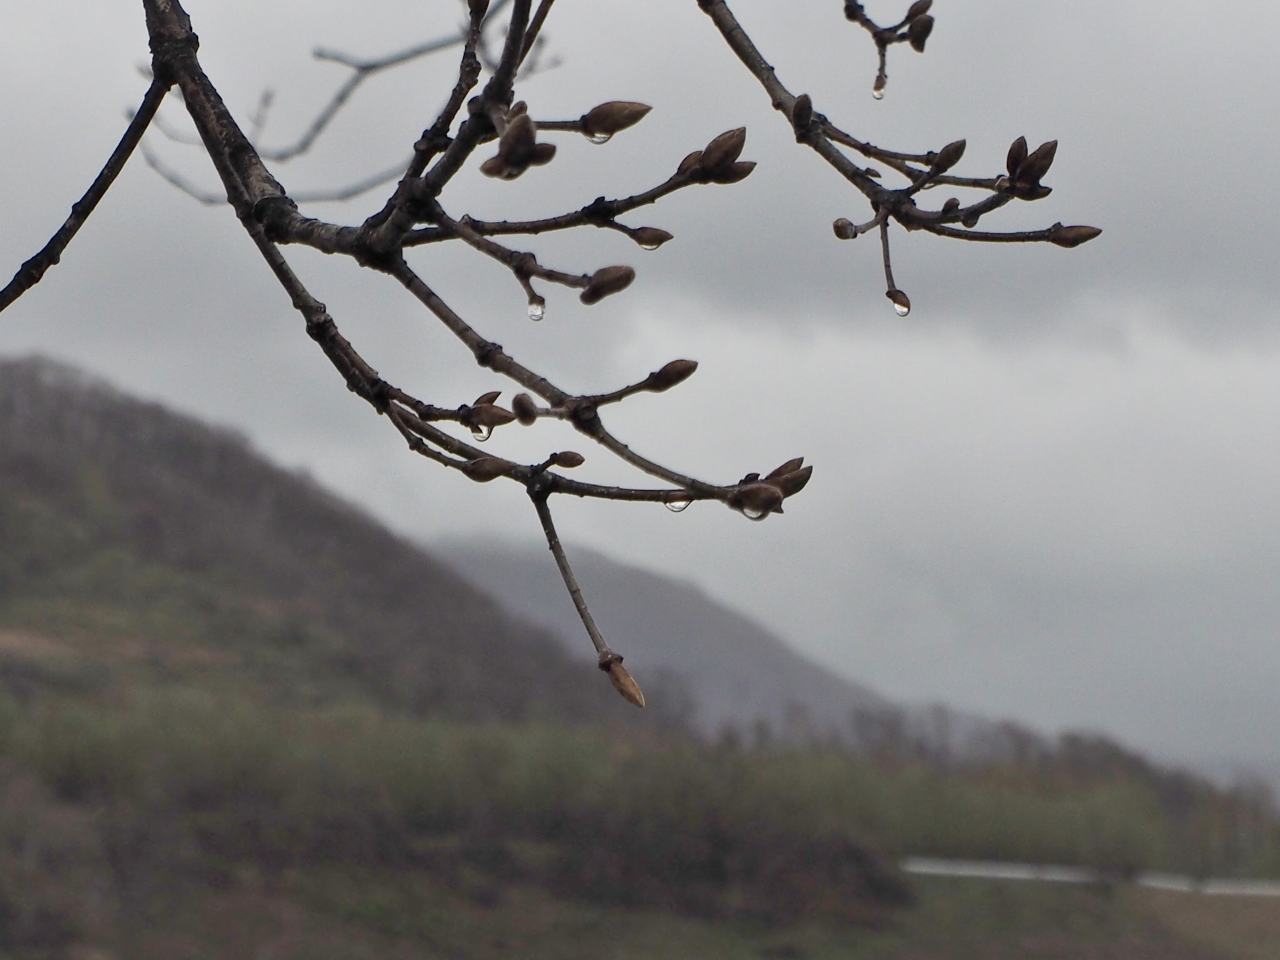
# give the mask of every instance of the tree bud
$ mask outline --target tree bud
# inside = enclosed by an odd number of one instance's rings
[[[715,174],[727,168],[737,160],[745,144],[746,128],[740,127],[725,132],[715,137],[703,148],[700,166],[709,174]]]
[[[696,361],[685,359],[677,359],[669,362],[646,378],[645,385],[646,389],[653,392],[661,392],[672,388],[690,377],[696,370],[698,366]]]
[[[952,214],[960,208],[960,200],[954,196],[946,200],[942,207],[942,213],[948,215]]]
[[[500,390],[486,392],[474,400],[472,406],[478,406],[486,404],[492,404],[497,401],[501,394]]]
[[[803,134],[811,125],[813,118],[812,100],[808,94],[802,94],[795,99],[792,106],[791,121],[797,135]]]
[[[652,227],[641,227],[633,231],[630,236],[641,247],[648,250],[656,249],[674,237],[671,233],[663,229]]]
[[[729,504],[749,519],[754,520],[763,520],[771,513],[782,513],[783,493],[774,483],[752,482],[741,487],[730,497]]]
[[[937,154],[931,168],[931,172],[935,174],[942,174],[954,166],[962,157],[966,148],[966,140],[962,139],[947,144]]]
[[[915,0],[908,9],[905,19],[909,22],[924,15],[930,10],[933,0]]]
[[[712,182],[722,184],[730,184],[739,182],[749,176],[757,164],[753,161],[736,161],[720,172],[709,177]]]
[[[909,314],[911,307],[910,299],[904,291],[894,288],[886,291],[886,297],[891,300],[895,310],[899,316],[905,317]]]
[[[598,105],[582,116],[581,121],[584,133],[588,135],[610,136],[639,122],[652,109],[649,105],[637,102],[623,101],[610,101]]]
[[[579,298],[582,303],[589,305],[595,304],[605,297],[625,289],[635,279],[635,272],[630,266],[616,266],[602,267],[592,275],[586,288],[580,293]]]
[[[513,398],[512,407],[516,419],[523,425],[528,426],[537,421],[537,407],[531,396],[526,393],[520,393]]]
[[[808,483],[812,475],[813,470],[812,466],[801,467],[776,476],[771,476],[766,482],[778,488],[784,498],[789,497],[801,491]]]
[[[849,240],[858,236],[858,228],[849,219],[841,217],[833,221],[832,227],[834,235],[841,240]]]
[[[677,174],[682,174],[689,173],[697,169],[700,165],[703,151],[699,150],[695,150],[686,155],[677,167]]]
[[[514,413],[490,403],[473,405],[471,409],[471,420],[476,426],[492,428],[507,424],[516,419]]]
[[[1055,139],[1042,144],[1031,153],[1019,167],[1018,175],[1015,179],[1035,186],[1049,170],[1053,162],[1058,144]]]
[[[625,699],[637,707],[642,708],[647,704],[641,688],[623,664],[621,655],[613,654],[610,658],[602,660],[600,665],[608,674],[611,682],[617,692]]]
[[[1024,136],[1020,136],[1011,143],[1008,151],[1006,161],[1006,170],[1010,178],[1016,178],[1020,167],[1026,159],[1028,154],[1028,145]]]
[[[765,479],[770,480],[798,470],[802,467],[804,457],[797,457],[785,462],[766,475]]]
[[[1102,230],[1094,226],[1080,225],[1065,226],[1057,224],[1051,229],[1049,238],[1051,242],[1062,247],[1069,248],[1074,247],[1089,241],[1101,234]]]
[[[918,52],[923,53],[925,49],[925,45],[934,25],[934,18],[926,14],[912,19],[908,27],[908,40],[912,48]]]
[[[552,454],[550,458],[554,465],[564,468],[575,468],[581,466],[585,461],[585,457],[581,454],[575,451],[566,450]]]
[[[481,457],[465,462],[460,469],[471,479],[476,482],[489,482],[497,478],[508,475],[515,465],[510,461],[500,458],[492,457]]]

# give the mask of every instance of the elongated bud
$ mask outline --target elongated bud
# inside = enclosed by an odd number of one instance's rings
[[[740,127],[725,132],[715,137],[703,148],[700,167],[709,174],[715,174],[727,168],[737,160],[745,144],[746,128]]]
[[[753,161],[736,161],[720,172],[709,177],[712,182],[720,184],[730,184],[739,182],[749,176],[757,164]]]
[[[536,422],[537,416],[537,407],[531,396],[526,393],[520,393],[513,398],[512,407],[515,417],[522,425],[529,426]]]
[[[501,394],[501,390],[496,390],[485,393],[478,397],[473,401],[472,406],[478,406],[488,404],[492,404],[497,401]]]
[[[934,25],[934,18],[926,14],[912,19],[908,27],[908,41],[912,48],[920,53],[924,52],[927,39],[931,33]]]
[[[1017,180],[1032,185],[1038,184],[1040,180],[1049,170],[1055,157],[1058,144],[1055,139],[1042,144],[1031,153],[1019,167]]]
[[[645,385],[646,389],[653,392],[661,392],[672,388],[690,377],[696,370],[698,366],[697,362],[689,359],[677,359],[669,362],[646,378]]]
[[[632,240],[647,251],[656,249],[673,238],[671,233],[660,228],[650,227],[641,227],[633,231],[630,235]]]
[[[792,106],[791,121],[797,136],[803,135],[809,128],[813,119],[812,100],[808,94],[802,94],[795,99]]]
[[[626,101],[610,101],[598,105],[582,116],[581,121],[585,135],[610,136],[636,124],[651,110],[650,106],[643,103]]]
[[[575,451],[566,450],[551,454],[550,459],[553,465],[570,469],[578,467],[585,463],[585,457],[581,454]]]
[[[808,483],[812,475],[813,470],[812,466],[806,466],[785,473],[767,480],[770,484],[778,488],[784,498],[789,497],[801,491]]]
[[[1084,225],[1065,226],[1058,224],[1051,228],[1049,240],[1053,243],[1064,248],[1071,248],[1089,241],[1101,234],[1102,230],[1096,227]]]
[[[497,478],[508,475],[515,466],[512,462],[501,458],[491,457],[481,457],[466,462],[461,468],[466,476],[476,482],[489,482]]]
[[[507,424],[516,419],[515,414],[503,408],[490,403],[486,403],[473,406],[471,410],[471,419],[478,426],[491,428]]]
[[[699,168],[702,159],[703,151],[699,150],[695,150],[686,155],[679,164],[677,168],[677,174],[682,174],[689,173]]]
[[[611,682],[617,692],[625,699],[637,707],[641,708],[645,707],[646,701],[641,688],[623,664],[623,659],[620,655],[611,652],[600,657],[599,668],[608,673]]]
[[[908,9],[905,20],[909,22],[927,13],[931,8],[933,0],[915,0]]]
[[[955,165],[962,157],[966,148],[966,140],[962,139],[947,144],[938,152],[930,170],[936,175],[944,173]]]
[[[635,279],[635,272],[632,267],[616,265],[601,268],[593,274],[586,288],[580,293],[579,298],[581,302],[588,305],[595,304],[605,297],[625,289]]]
[[[1021,166],[1027,158],[1028,152],[1028,145],[1024,136],[1020,136],[1011,143],[1008,151],[1006,161],[1006,168],[1008,175],[1011,179],[1016,179]]]
[[[803,457],[797,457],[785,462],[766,475],[765,479],[770,480],[798,470],[803,466]]]
[[[834,235],[839,239],[844,240],[849,240],[858,236],[858,228],[849,219],[841,217],[833,221],[832,227]]]

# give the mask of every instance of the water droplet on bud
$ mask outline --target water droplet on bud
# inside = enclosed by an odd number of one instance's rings
[[[896,313],[899,317],[905,317],[909,314],[911,309],[909,305],[895,302],[893,306]]]
[[[872,95],[876,101],[883,100],[885,95],[885,89],[882,87],[873,88]]]
[[[586,135],[588,140],[594,144],[601,145],[608,142],[611,138],[612,135],[608,133],[598,133],[590,133]]]
[[[488,440],[492,434],[493,428],[487,425],[478,425],[470,428],[473,439],[477,442],[484,442]]]
[[[542,321],[545,315],[545,300],[538,299],[529,302],[528,307],[528,318],[532,321]]]
[[[670,511],[674,513],[678,513],[682,512],[690,506],[692,500],[673,500],[664,502],[664,506]]]
[[[769,514],[770,510],[752,506],[743,506],[739,511],[748,519],[754,521],[763,521]]]
[[[661,244],[658,242],[642,242],[638,245],[644,250],[649,251],[657,250]]]

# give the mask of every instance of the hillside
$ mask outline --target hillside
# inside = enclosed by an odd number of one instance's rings
[[[125,395],[69,368],[41,358],[0,363],[0,637],[9,652],[9,683],[19,684],[24,646],[66,650],[69,667],[97,683],[123,669],[257,687],[270,699],[326,702],[357,694],[418,714],[467,718],[587,717],[615,706],[597,676],[569,660],[545,633],[517,620],[442,564],[298,475],[269,465],[238,437]]]

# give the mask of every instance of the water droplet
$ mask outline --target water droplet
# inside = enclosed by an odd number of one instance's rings
[[[471,431],[473,439],[477,442],[484,442],[488,440],[492,434],[493,428],[487,425],[471,426]]]
[[[754,521],[763,521],[769,514],[769,510],[751,506],[743,506],[740,511],[747,519]]]
[[[545,315],[545,301],[541,299],[529,301],[528,308],[528,318],[532,321],[542,321]]]
[[[657,242],[643,242],[638,245],[644,250],[649,251],[657,250],[661,244]]]
[[[910,305],[898,303],[894,302],[893,306],[896,313],[899,317],[906,317],[910,312]]]
[[[885,89],[882,87],[873,88],[872,94],[873,98],[879,101],[884,99],[885,93]]]
[[[587,138],[591,143],[599,145],[606,143],[610,140],[612,135],[607,133],[587,133]]]
[[[664,506],[670,511],[674,513],[678,513],[682,512],[689,507],[692,502],[691,500],[674,500],[664,502]]]

